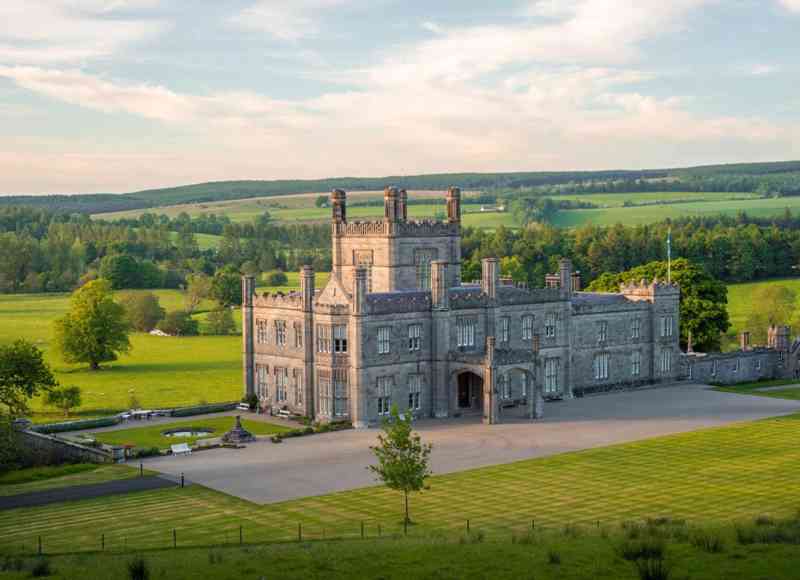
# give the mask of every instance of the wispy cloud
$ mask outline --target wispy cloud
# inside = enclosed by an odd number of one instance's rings
[[[243,10],[231,17],[230,22],[242,28],[265,32],[277,39],[289,41],[294,41],[319,34],[321,30],[319,19],[325,11],[344,5],[349,0],[260,0],[253,5]]]

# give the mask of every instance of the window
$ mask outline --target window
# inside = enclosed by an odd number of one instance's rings
[[[594,356],[593,365],[594,376],[595,380],[606,380],[609,376],[609,353],[599,353]]]
[[[347,369],[336,369],[333,371],[334,383],[334,415],[339,417],[347,415],[349,411],[348,406],[348,392]]]
[[[330,327],[323,325],[317,325],[317,334],[316,338],[317,346],[317,352],[322,353],[331,353],[331,344]]]
[[[420,250],[416,250],[414,255],[416,272],[417,288],[423,290],[431,290],[431,263],[435,256],[435,250],[431,249],[422,249]]]
[[[268,340],[268,321],[263,319],[258,319],[256,322],[256,340],[257,344],[267,344]]]
[[[269,366],[265,365],[260,365],[256,364],[256,395],[262,400],[269,398],[268,375]]]
[[[534,315],[525,315],[522,319],[522,340],[531,340],[533,337]]]
[[[275,339],[276,345],[281,346],[285,346],[286,342],[286,322],[282,320],[276,320],[274,324],[275,324]]]
[[[335,353],[347,353],[347,329],[346,325],[337,325],[333,327],[333,345]]]
[[[418,324],[413,324],[408,326],[408,345],[409,351],[420,351],[421,346],[422,325]]]
[[[318,387],[319,409],[319,414],[326,416],[330,416],[331,412],[331,378],[330,371],[324,371],[320,370],[318,373]]]
[[[740,369],[740,359],[736,358],[734,362],[734,367],[733,371],[734,373],[738,373]]]
[[[631,322],[631,339],[639,339],[641,334],[641,318],[634,318]]]
[[[507,375],[500,375],[498,378],[498,390],[502,399],[511,399],[511,387],[510,382],[506,376]]]
[[[639,376],[641,371],[641,353],[638,351],[634,351],[631,355],[631,376]]]
[[[661,353],[659,369],[662,373],[669,373],[671,370],[671,366],[672,352],[669,350],[663,350]],[[714,369],[712,376],[716,374],[716,369]]]
[[[378,415],[389,415],[391,407],[392,392],[394,384],[394,378],[386,376],[388,377],[377,377],[377,393]]]
[[[372,276],[373,254],[372,250],[354,250],[354,264],[366,270],[367,290],[368,294],[372,292]]]
[[[545,374],[544,393],[554,393],[559,391],[558,379],[560,362],[558,358],[547,358],[545,361]]]
[[[661,337],[673,337],[673,331],[674,321],[672,316],[662,316],[661,319]]]
[[[390,339],[391,327],[379,327],[377,330],[377,350],[379,354],[388,354],[390,351]]]
[[[457,346],[460,347],[473,347],[475,344],[475,338],[476,322],[474,319],[458,318],[456,322]]]
[[[712,377],[716,377],[717,373],[717,362],[715,359],[712,363],[711,375]]]
[[[500,342],[505,343],[509,342],[509,317],[502,317],[500,320],[499,338]]]
[[[548,338],[556,338],[556,319],[557,321],[556,313],[551,312],[546,315],[545,322],[545,336]]]
[[[285,402],[287,398],[288,374],[288,369],[284,368],[275,368],[276,402]]]
[[[295,348],[303,348],[303,331],[301,323],[296,322],[293,324],[294,336],[294,344]]]
[[[607,341],[608,327],[608,321],[600,321],[598,324],[598,342],[603,342]]]
[[[303,386],[302,377],[301,371],[297,369],[293,369],[293,392],[294,390],[293,401],[294,405],[299,406],[303,404],[304,400]]]
[[[408,406],[409,410],[419,410],[421,406],[422,375],[414,374],[409,376],[408,391]]]

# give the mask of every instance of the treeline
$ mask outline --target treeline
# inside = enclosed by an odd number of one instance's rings
[[[651,225],[631,226],[618,225],[610,227],[589,226],[573,230],[564,230],[541,224],[533,224],[521,230],[511,230],[501,227],[494,231],[475,229],[466,229],[462,239],[462,255],[464,259],[462,274],[464,280],[480,279],[480,258],[503,256],[515,258],[504,260],[504,273],[533,286],[543,286],[545,275],[556,271],[558,257],[569,257],[580,271],[585,284],[607,272],[621,272],[648,262],[666,259],[666,239],[671,229],[673,258],[682,257],[702,265],[712,276],[728,282],[741,282],[767,278],[796,275],[794,268],[800,261],[800,218],[789,215],[769,223],[743,215],[736,218],[717,218],[687,219]]]

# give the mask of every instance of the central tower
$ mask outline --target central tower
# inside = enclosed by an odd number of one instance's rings
[[[447,217],[446,221],[428,220],[409,220],[407,214],[408,198],[406,190],[388,186],[384,191],[384,214],[382,220],[368,221],[347,221],[346,216],[346,193],[340,189],[331,193],[333,253],[333,276],[337,277],[343,288],[352,288],[356,268],[363,268],[366,272],[368,293],[431,289],[431,262],[440,261],[447,263],[447,287],[460,285],[460,190],[451,187],[447,193]]]

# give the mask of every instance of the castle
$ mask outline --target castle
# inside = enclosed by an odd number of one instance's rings
[[[299,292],[257,295],[254,277],[243,277],[244,394],[257,396],[261,407],[275,412],[283,410],[324,421],[351,421],[356,428],[376,425],[396,404],[401,412],[420,417],[454,417],[473,414],[492,424],[512,417],[541,418],[544,400],[677,380],[680,374],[679,325],[679,288],[659,281],[622,286],[619,293],[580,292],[580,279],[568,259],[560,260],[558,273],[547,277],[547,288],[532,289],[500,278],[497,258],[483,259],[481,281],[467,284],[461,281],[461,192],[451,187],[446,194],[446,217],[443,221],[407,219],[407,191],[389,186],[384,193],[384,218],[376,221],[348,221],[345,191],[332,191],[332,274],[324,288],[316,289],[314,272],[309,266],[301,269]]]

